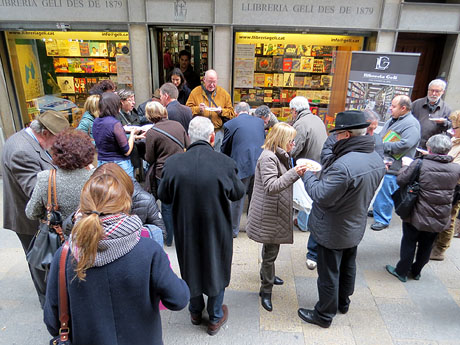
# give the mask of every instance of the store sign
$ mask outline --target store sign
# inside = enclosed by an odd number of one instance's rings
[[[128,11],[127,0],[0,0],[0,20],[9,21],[29,21],[33,22],[40,21],[58,21],[62,22],[87,21],[119,22],[128,20]]]
[[[398,95],[405,95],[410,96],[414,83],[418,65],[420,54],[416,53],[389,53],[367,52],[359,52],[353,51],[347,91],[346,104],[345,109],[349,110],[353,109],[358,110],[370,110],[379,115],[381,121],[387,121],[391,116],[389,110],[392,99]]]
[[[352,27],[367,28],[377,28],[379,22],[382,0],[357,0],[347,3],[341,0],[317,1],[312,1],[286,0],[282,1],[270,0],[253,1],[243,0],[233,0],[233,24],[270,25],[289,25],[302,26],[333,27],[340,26],[348,28]]]
[[[363,52],[353,52],[349,80],[355,82],[375,83],[400,86],[413,87],[420,54],[385,53]]]

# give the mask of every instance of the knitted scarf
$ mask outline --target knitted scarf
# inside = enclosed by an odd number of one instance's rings
[[[103,266],[114,261],[130,252],[137,244],[140,240],[142,225],[141,219],[136,215],[132,215],[132,216],[121,213],[100,217],[100,218],[105,234],[104,238],[99,241],[95,260],[92,267],[98,267]],[[76,260],[78,261],[79,253],[79,249],[76,245],[72,245],[72,252]]]

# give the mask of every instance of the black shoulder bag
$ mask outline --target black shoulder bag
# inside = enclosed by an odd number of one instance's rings
[[[422,160],[418,158],[416,166],[414,170],[411,175],[409,183],[405,186],[398,189],[391,195],[395,206],[395,212],[402,218],[408,218],[411,214],[418,198],[418,195],[420,190],[419,181],[418,181],[422,164]]]

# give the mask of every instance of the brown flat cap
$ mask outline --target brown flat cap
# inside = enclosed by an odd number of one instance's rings
[[[60,132],[68,128],[69,128],[69,123],[65,115],[59,112],[52,110],[48,110],[38,115],[37,119],[42,125],[54,135],[56,135]]]

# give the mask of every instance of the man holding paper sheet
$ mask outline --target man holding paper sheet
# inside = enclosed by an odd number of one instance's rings
[[[392,217],[392,213],[394,205],[391,196],[398,187],[396,180],[398,172],[402,165],[401,159],[404,155],[414,159],[417,147],[420,141],[420,125],[418,121],[411,113],[411,101],[408,96],[398,95],[393,98],[390,108],[392,118],[386,122],[380,133],[383,138],[384,160],[387,165],[387,171],[384,178],[382,186],[373,204],[373,213],[375,222],[371,226],[371,230],[380,231],[388,227]]]

